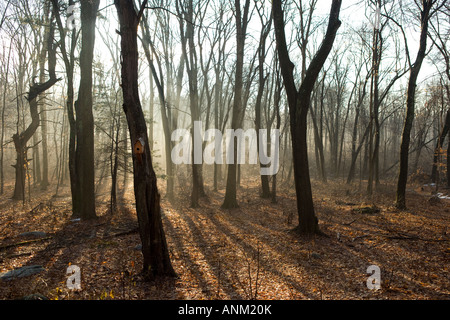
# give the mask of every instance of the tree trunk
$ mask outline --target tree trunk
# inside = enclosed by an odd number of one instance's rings
[[[66,70],[67,80],[67,99],[66,103],[69,126],[69,138],[68,161],[68,165],[70,180],[72,207],[72,212],[78,212],[77,206],[79,202],[77,199],[78,198],[77,187],[77,177],[75,165],[76,130],[76,123],[74,113],[74,71],[75,57],[74,55],[77,43],[77,32],[74,27],[72,31],[70,51],[67,53],[65,42],[66,32],[60,17],[59,9],[57,0],[52,0],[53,8],[61,39],[60,43],[60,47]],[[74,0],[69,0],[69,6],[74,4]]]
[[[264,91],[264,89],[267,78],[264,74],[264,65],[266,53],[266,40],[268,36],[271,26],[271,18],[267,23],[262,25],[262,30],[259,43],[258,52],[259,63],[258,67],[259,75],[259,85],[255,105],[255,127],[257,135],[257,151],[259,155],[260,149],[260,140],[259,131],[261,128],[261,110],[262,98]],[[261,198],[269,198],[270,196],[269,178],[268,175],[260,175],[261,183]],[[260,161],[260,168],[265,166]],[[267,149],[269,153],[269,148],[267,148]]]
[[[138,84],[138,54],[137,33],[138,25],[147,1],[143,2],[140,10],[137,14],[132,0],[114,0],[119,18],[120,26],[122,62],[122,87],[124,103],[123,108],[127,119],[131,142],[133,149],[132,155],[134,179],[134,188],[140,236],[142,242],[143,264],[143,274],[148,279],[161,276],[174,276],[175,273],[171,264],[163,227],[161,215],[160,196],[158,191],[156,175],[153,168],[151,153],[149,146],[146,123],[139,97]]]
[[[143,27],[142,31],[143,35],[142,41],[145,55],[149,64],[151,75],[150,75],[152,82],[154,81],[156,85],[161,106],[161,111],[162,125],[164,133],[165,149],[166,173],[167,178],[166,183],[166,195],[169,201],[174,201],[174,166],[171,157],[171,152],[173,144],[171,140],[171,122],[170,124],[171,118],[168,108],[164,89],[164,80],[162,77],[162,72],[160,72],[160,76],[158,76],[153,60],[153,55],[157,55],[150,36],[150,30],[148,25],[148,21],[144,19],[142,22]],[[160,60],[157,58],[158,67],[161,70]],[[153,50],[151,54],[149,47]],[[153,120],[153,112],[152,114],[152,122]],[[152,145],[152,140],[150,140]]]
[[[80,55],[80,85],[78,95],[78,99],[75,103],[76,121],[76,137],[75,166],[77,178],[76,190],[77,194],[76,199],[77,203],[74,207],[75,211],[73,213],[74,217],[78,217],[84,219],[91,219],[96,218],[95,197],[94,133],[94,123],[92,106],[93,102],[92,91],[92,84],[93,80],[92,75],[93,55],[95,40],[95,26],[99,0],[81,2],[81,26],[82,43]]]
[[[406,106],[406,113],[400,149],[400,161],[396,197],[396,207],[400,209],[406,209],[406,189],[408,173],[408,161],[410,140],[410,136],[414,118],[415,106],[415,100],[416,84],[419,72],[425,57],[426,49],[428,25],[430,10],[433,2],[431,1],[423,0],[423,9],[421,12],[421,27],[420,44],[416,59],[411,68],[407,91]]]
[[[373,54],[372,61],[372,66],[371,75],[372,79],[370,102],[371,100],[370,107],[371,119],[370,123],[369,148],[369,172],[367,192],[370,196],[373,192],[373,183],[377,184],[378,180],[379,150],[380,133],[379,114],[379,67],[381,60],[381,32],[378,28],[374,27],[372,54]],[[381,1],[378,1],[377,7],[378,5],[381,11]]]
[[[236,53],[237,51],[235,78],[234,99],[231,127],[233,130],[237,130],[241,124],[241,120],[243,111],[242,99],[243,87],[243,69],[244,49],[246,36],[246,32],[248,21],[248,17],[250,1],[246,0],[244,8],[243,16],[242,14],[239,0],[235,0],[236,36]],[[225,197],[222,206],[225,209],[229,209],[238,207],[237,198],[236,200],[237,190],[236,178],[237,170],[237,142],[235,137],[229,143],[233,145],[234,151],[234,156],[233,163],[228,164],[227,180]],[[230,146],[227,146],[227,151],[228,149]]]
[[[318,51],[312,60],[306,71],[305,76],[297,92],[294,76],[294,65],[290,59],[284,29],[285,26],[281,2],[280,0],[273,0],[272,4],[277,48],[281,71],[283,78],[288,100],[293,154],[294,172],[294,177],[297,199],[297,205],[299,225],[296,229],[298,232],[307,234],[320,233],[318,225],[318,221],[315,215],[309,172],[308,156],[307,149],[307,113],[310,108],[311,102],[311,94],[319,73],[323,66],[332,48],[336,35],[337,31],[341,24],[339,18],[339,14],[342,0],[333,0],[330,15],[327,31],[324,39]]]
[[[275,116],[276,118],[276,130],[280,130],[281,123],[280,108],[280,103],[282,87],[281,80],[278,72],[277,71],[275,87],[274,100],[274,106],[276,114]],[[272,192],[271,196],[272,200],[272,204],[277,202],[277,174],[274,174],[272,178]]]
[[[3,87],[2,106],[1,120],[2,128],[1,126],[0,149],[0,195],[3,195],[4,191],[4,149],[3,143],[5,135],[5,118],[6,102],[8,83],[8,77],[10,65],[10,58],[12,49],[11,45],[8,53],[6,66],[6,70],[1,70],[5,73],[5,78]]]
[[[51,25],[48,35],[47,46],[46,50],[48,54],[48,61],[49,79],[43,83],[31,83],[27,98],[30,106],[30,113],[32,121],[27,128],[20,133],[17,133],[12,136],[17,155],[15,168],[16,174],[15,188],[14,190],[13,199],[25,199],[25,181],[28,162],[27,155],[27,148],[26,144],[33,135],[39,126],[40,120],[38,110],[38,104],[37,100],[38,96],[54,85],[59,79],[56,78],[55,70],[56,62],[56,45],[53,45],[54,35],[54,29]]]
[[[446,116],[443,128],[442,129],[438,139],[436,145],[433,158],[433,163],[431,175],[431,179],[433,183],[436,183],[437,174],[439,157],[446,136],[449,131],[450,127],[450,110],[447,110]]]
[[[38,103],[40,111],[41,142],[42,148],[42,176],[40,180],[40,186],[42,190],[46,190],[49,184],[49,180],[48,155],[47,116],[45,102],[45,95],[41,94]],[[47,46],[46,42],[49,41],[47,34],[49,31],[49,27],[50,26],[46,25],[44,29],[44,35],[43,48],[39,57],[39,79],[40,83],[45,83],[45,73],[46,51]],[[49,23],[50,4],[46,2],[44,5],[44,11],[43,18],[45,24]],[[40,167],[40,163],[37,163],[36,166]]]

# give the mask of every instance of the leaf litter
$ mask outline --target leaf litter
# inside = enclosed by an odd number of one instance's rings
[[[296,234],[293,230],[297,223],[295,193],[291,186],[279,186],[276,203],[260,198],[258,180],[248,180],[238,194],[239,209],[225,210],[220,208],[224,197],[224,185],[217,192],[209,191],[206,198],[202,199],[200,208],[188,208],[189,194],[181,193],[173,203],[162,201],[164,227],[172,263],[177,274],[176,278],[145,282],[140,276],[142,260],[132,189],[126,191],[114,215],[108,209],[108,193],[98,196],[97,214],[99,218],[93,221],[78,221],[71,218],[70,190],[63,190],[67,196],[55,198],[36,190],[31,201],[24,204],[9,200],[7,194],[0,197],[0,273],[30,265],[42,265],[45,270],[35,275],[6,282],[0,280],[0,299],[19,299],[34,293],[53,299],[146,299],[159,300],[184,299],[197,300],[220,299],[261,299],[268,300],[313,299],[450,299],[449,259],[450,255],[449,221],[450,203],[446,198],[432,205],[426,200],[430,197],[422,188],[410,191],[407,198],[408,210],[398,211],[393,206],[394,186],[385,184],[371,197],[367,197],[356,185],[343,187],[341,183],[331,181],[326,184],[313,181],[314,200],[320,228],[325,235],[306,236]],[[81,271],[81,290],[73,291],[68,288],[66,271],[69,265],[78,265]],[[367,289],[367,268],[372,265],[380,266],[381,273],[381,289],[376,291]],[[45,232],[46,238],[21,244],[19,235],[28,232]]]

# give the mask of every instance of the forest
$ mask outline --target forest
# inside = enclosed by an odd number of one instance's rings
[[[444,0],[89,0],[1,0],[0,13],[0,300],[169,300],[173,301],[336,300],[450,300],[450,281],[450,1]],[[184,305],[174,313],[214,316],[213,309]],[[269,306],[260,305],[253,311],[271,313]],[[225,311],[250,312],[248,308]]]

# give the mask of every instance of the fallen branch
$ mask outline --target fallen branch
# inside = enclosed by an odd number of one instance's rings
[[[394,235],[390,236],[386,235],[384,237],[395,240],[418,240],[428,242],[443,242],[450,241],[450,239],[432,239],[422,238],[418,236],[414,235],[408,235],[404,234],[406,235]]]
[[[346,226],[350,226],[350,225],[358,220],[359,219],[355,219],[350,222],[346,223],[341,223]]]
[[[23,241],[7,245],[0,246],[0,251],[15,247],[20,246],[30,245],[30,244],[47,240],[53,238],[50,236],[48,237],[37,239]]]
[[[139,228],[137,227],[135,228],[121,232],[115,233],[108,236],[110,237],[116,237],[126,235],[137,233],[139,232]]]

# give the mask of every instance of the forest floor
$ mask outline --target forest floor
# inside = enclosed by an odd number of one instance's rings
[[[51,192],[33,191],[30,202],[11,201],[12,185],[0,199],[0,274],[22,266],[39,265],[45,268],[42,272],[28,277],[0,281],[0,299],[20,299],[27,295],[37,293],[52,299],[192,299],[274,299],[278,300],[301,299],[427,299],[450,300],[450,238],[449,231],[450,200],[431,198],[432,190],[418,185],[408,192],[407,200],[408,210],[400,211],[393,208],[394,188],[384,183],[371,199],[365,195],[365,185],[349,187],[339,181],[313,182],[313,191],[316,210],[323,236],[300,236],[293,231],[297,221],[294,188],[279,188],[277,203],[259,197],[259,185],[257,179],[240,188],[238,193],[239,209],[221,210],[225,190],[207,191],[208,198],[201,201],[201,207],[196,209],[189,208],[189,187],[182,188],[174,205],[163,200],[163,221],[172,263],[178,277],[145,283],[141,278],[142,254],[136,246],[140,244],[131,188],[120,201],[118,211],[112,216],[108,209],[108,194],[99,195],[97,209],[99,218],[93,222],[73,221],[71,217],[71,205],[68,188],[63,189],[59,197],[52,197]],[[68,265],[80,266],[82,290],[73,291],[66,287]],[[379,266],[381,273],[381,290],[369,290],[366,283],[369,276],[366,269],[372,265]],[[46,232],[45,237],[24,236],[20,234],[34,231]]]

